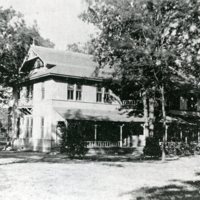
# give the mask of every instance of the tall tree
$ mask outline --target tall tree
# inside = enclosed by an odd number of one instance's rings
[[[200,22],[199,15],[199,2],[196,0],[191,1],[185,0],[125,0],[121,1],[115,0],[97,0],[95,1],[89,1],[89,6],[87,11],[81,15],[84,20],[94,24],[99,30],[99,34],[96,40],[96,49],[94,53],[100,67],[108,65],[116,69],[114,75],[121,79],[139,86],[140,90],[143,92],[144,104],[144,108],[147,109],[147,96],[149,100],[149,115],[144,109],[144,116],[149,117],[148,126],[150,133],[153,132],[153,124],[155,119],[154,114],[154,108],[157,90],[160,95],[159,101],[162,103],[162,112],[163,124],[165,128],[165,134],[167,129],[166,120],[165,99],[166,89],[172,86],[172,79],[175,74],[183,77],[187,80],[193,79],[193,84],[196,80],[195,76],[199,74],[199,38],[198,40]],[[167,140],[163,132],[163,144]],[[165,156],[163,147],[163,161]],[[134,94],[134,91],[129,92]]]
[[[95,46],[94,42],[95,40],[91,38],[90,40],[84,43],[79,43],[81,42],[76,43],[72,43],[67,45],[67,50],[70,51],[77,52],[77,53],[92,54],[94,51]]]
[[[1,79],[0,80],[0,84],[4,87],[12,87],[13,107],[12,111],[13,117],[13,135],[16,134],[16,115],[17,115],[16,111],[18,100],[18,95],[20,87],[20,83],[26,78],[26,74],[19,72],[19,68],[20,68],[31,44],[34,40],[36,44],[48,47],[54,47],[54,45],[49,39],[45,39],[41,37],[36,23],[31,27],[27,26],[21,13],[16,12],[13,8],[6,9],[0,8],[0,75]]]

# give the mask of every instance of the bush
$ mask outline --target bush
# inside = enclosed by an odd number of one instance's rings
[[[181,156],[185,156],[194,155],[195,150],[196,146],[196,145],[191,143],[191,144],[186,143],[182,142],[176,143],[176,147],[175,145],[176,150],[176,154]]]
[[[63,133],[61,143],[61,153],[67,153],[71,158],[75,158],[73,157],[77,156],[79,157],[85,155],[87,151],[86,144],[85,139],[84,141],[84,136],[82,133],[82,128],[84,127],[81,127],[79,122],[70,122],[68,126]]]
[[[143,150],[144,156],[159,157],[162,155],[161,149],[159,144],[159,140],[155,138],[151,137],[150,137],[146,139],[146,144]]]
[[[194,155],[195,153],[198,154],[200,150],[199,145],[198,147],[198,143],[193,142],[189,143],[181,142],[167,142],[166,146],[165,150],[166,148],[166,154],[168,155],[172,155],[185,156]]]

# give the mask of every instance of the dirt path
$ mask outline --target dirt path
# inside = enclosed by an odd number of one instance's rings
[[[178,160],[162,163],[158,161],[128,162],[102,162],[80,161],[73,161],[67,160],[61,163],[42,161],[44,154],[29,154],[28,158],[26,154],[17,154],[18,156],[12,157],[10,153],[10,156],[0,158],[0,199],[9,200],[62,200],[109,200],[148,199],[200,199],[200,156],[188,157],[182,158]]]

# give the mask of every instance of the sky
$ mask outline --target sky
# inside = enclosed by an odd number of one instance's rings
[[[83,43],[89,40],[89,36],[94,33],[94,28],[93,26],[83,22],[77,16],[87,7],[83,0],[0,0],[0,4],[3,8],[7,8],[12,6],[15,10],[20,11],[24,16],[27,25],[31,26],[36,19],[39,29],[40,33],[44,38],[48,38],[55,43],[55,49],[65,50],[67,45],[75,42],[79,42]]]

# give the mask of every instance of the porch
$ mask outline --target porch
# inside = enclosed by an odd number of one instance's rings
[[[142,123],[126,123],[99,121],[74,120],[68,120],[67,123],[67,128],[64,122],[60,121],[57,126],[56,131],[57,139],[61,135],[66,132],[66,135],[69,134],[69,130],[72,134],[75,140],[79,140],[80,136],[82,139],[83,142],[84,140],[85,145],[88,149],[97,148],[128,148],[144,146],[145,144],[145,138],[143,132],[143,128]],[[58,143],[60,142],[55,142]]]
[[[134,116],[131,114],[132,110],[124,109],[120,110],[116,109],[111,110],[105,109],[69,109],[61,107],[56,107],[55,110],[63,119],[65,121],[58,121],[57,131],[57,136],[61,135],[58,130],[59,129],[63,129],[62,126],[65,128],[74,127],[74,135],[80,135],[80,131],[83,137],[86,144],[87,148],[104,148],[121,147],[119,148],[126,147],[130,147],[145,146],[145,138],[143,129],[144,119],[142,116]],[[58,127],[61,125],[61,128]]]

